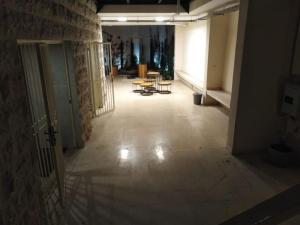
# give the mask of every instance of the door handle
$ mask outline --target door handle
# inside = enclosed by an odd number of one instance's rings
[[[52,147],[56,146],[57,141],[56,138],[56,134],[58,134],[57,130],[56,132],[53,126],[50,126],[48,129],[48,131],[46,131],[43,133],[49,136],[49,139],[46,140],[52,145],[50,146],[54,146]]]

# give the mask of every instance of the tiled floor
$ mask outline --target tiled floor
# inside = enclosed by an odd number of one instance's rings
[[[169,95],[142,96],[131,92],[130,80],[119,78],[116,82],[116,107],[115,111],[93,121],[94,130],[91,138],[84,149],[69,153],[67,159],[66,185],[67,201],[67,219],[69,225],[109,225],[215,225],[249,208],[283,190],[297,183],[300,179],[299,170],[295,169],[280,169],[272,167],[260,157],[235,158],[225,150],[228,118],[221,108],[216,107],[194,106],[192,99],[192,91],[180,82],[174,82],[173,93]]]

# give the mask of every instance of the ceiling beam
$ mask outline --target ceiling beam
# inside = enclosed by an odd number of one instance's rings
[[[122,14],[128,14],[132,13],[137,14],[137,13],[142,14],[148,13],[165,14],[163,13],[169,14],[173,14],[177,13],[177,6],[175,5],[156,4],[150,5],[143,5],[128,4],[124,5],[104,5],[99,13],[101,14],[99,15],[112,14],[119,14],[119,16],[122,16]],[[180,9],[180,13],[186,13],[186,11],[181,5]]]
[[[190,10],[190,15],[198,15],[205,12],[212,11],[230,4],[238,3],[240,1],[238,0],[195,0],[190,3],[189,11]]]

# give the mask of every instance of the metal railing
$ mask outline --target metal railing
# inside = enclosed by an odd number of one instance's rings
[[[89,44],[88,51],[88,60],[89,62],[88,69],[91,79],[90,78],[91,84],[92,108],[94,116],[98,117],[106,113],[113,111],[115,108],[114,83],[112,71],[112,62],[111,43],[94,42]],[[99,99],[94,98],[100,98],[101,105],[96,105]],[[100,81],[100,85],[94,85],[99,79]],[[98,87],[101,90],[97,90]],[[101,94],[94,94],[99,93]]]

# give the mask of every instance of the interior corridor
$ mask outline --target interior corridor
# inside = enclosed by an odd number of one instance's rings
[[[82,224],[93,225],[107,224],[124,225],[187,225],[191,224],[216,225],[261,202],[297,183],[300,177],[299,170],[274,168],[265,161],[263,156],[252,158],[235,158],[225,149],[226,143],[228,117],[222,107],[204,106],[193,105],[192,90],[179,81],[173,83],[172,94],[168,95],[155,94],[151,96],[142,96],[131,91],[131,80],[118,77],[115,81],[116,107],[115,111],[93,120],[93,134],[83,150],[68,153],[66,157],[66,198],[67,224],[72,225]]]

